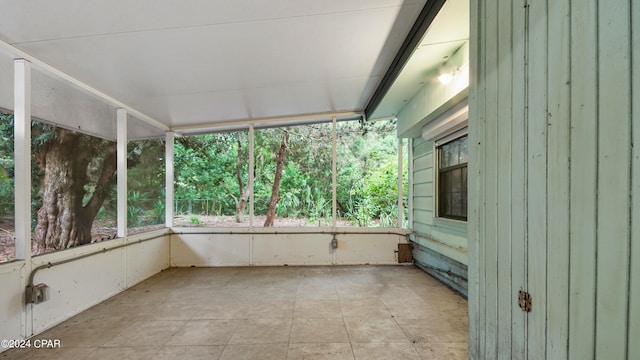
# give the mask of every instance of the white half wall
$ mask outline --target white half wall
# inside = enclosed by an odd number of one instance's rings
[[[22,319],[24,315],[24,290],[22,286],[22,280],[24,276],[24,261],[17,261],[0,265],[0,282],[2,290],[0,293],[0,339],[21,339],[20,335],[22,331]],[[0,352],[6,349],[0,348]]]
[[[142,240],[158,236],[160,237],[153,239],[70,262],[37,272],[34,278],[34,284],[43,283],[48,284],[50,297],[48,301],[33,306],[33,333],[37,334],[113,296],[147,278],[169,267],[169,242],[166,230],[157,231],[82,247],[71,250],[54,253],[33,258],[33,267],[74,257],[100,250],[112,248],[127,243],[135,243]]]
[[[55,263],[97,252],[97,254],[39,270],[34,275],[34,284],[45,283],[49,288],[49,299],[39,304],[25,304],[25,289],[22,282],[30,275],[24,271],[26,261],[16,261],[0,265],[0,283],[2,287],[0,294],[0,339],[22,339],[26,321],[32,324],[33,333],[27,336],[38,334],[103,301],[169,267],[170,252],[168,229],[156,231],[38,256],[31,259],[33,268],[50,263]],[[125,247],[115,248],[126,244],[131,244]],[[29,307],[32,315],[28,316]]]
[[[256,230],[252,233],[246,230],[238,229],[174,228],[171,238],[171,267],[241,266],[330,265],[381,264],[397,264],[397,244],[407,242],[403,231],[393,235],[386,229],[373,229],[343,228],[337,230],[338,248],[332,250],[331,243],[333,236],[330,229],[323,233],[317,233],[323,230],[292,228],[293,229],[280,228],[268,231]]]

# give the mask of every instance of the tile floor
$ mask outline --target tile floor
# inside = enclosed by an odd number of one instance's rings
[[[367,359],[467,359],[467,301],[422,271],[412,266],[347,266],[340,267],[176,268],[169,269],[35,337],[39,339],[59,339],[62,347],[58,349],[11,350],[0,353],[0,359],[258,359]]]

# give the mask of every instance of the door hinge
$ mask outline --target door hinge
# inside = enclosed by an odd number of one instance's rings
[[[521,309],[526,312],[531,312],[532,308],[532,300],[531,296],[528,292],[521,290],[519,290],[518,295],[518,304]]]

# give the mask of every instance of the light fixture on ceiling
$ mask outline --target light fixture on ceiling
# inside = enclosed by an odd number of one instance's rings
[[[438,80],[444,85],[446,85],[450,83],[453,78],[453,74],[448,72],[443,72],[445,73],[441,73],[438,77]]]

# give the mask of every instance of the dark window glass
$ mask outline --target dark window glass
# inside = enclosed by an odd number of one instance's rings
[[[440,217],[467,221],[467,169],[468,147],[468,136],[465,135],[454,140],[437,147],[438,165],[438,216]]]

